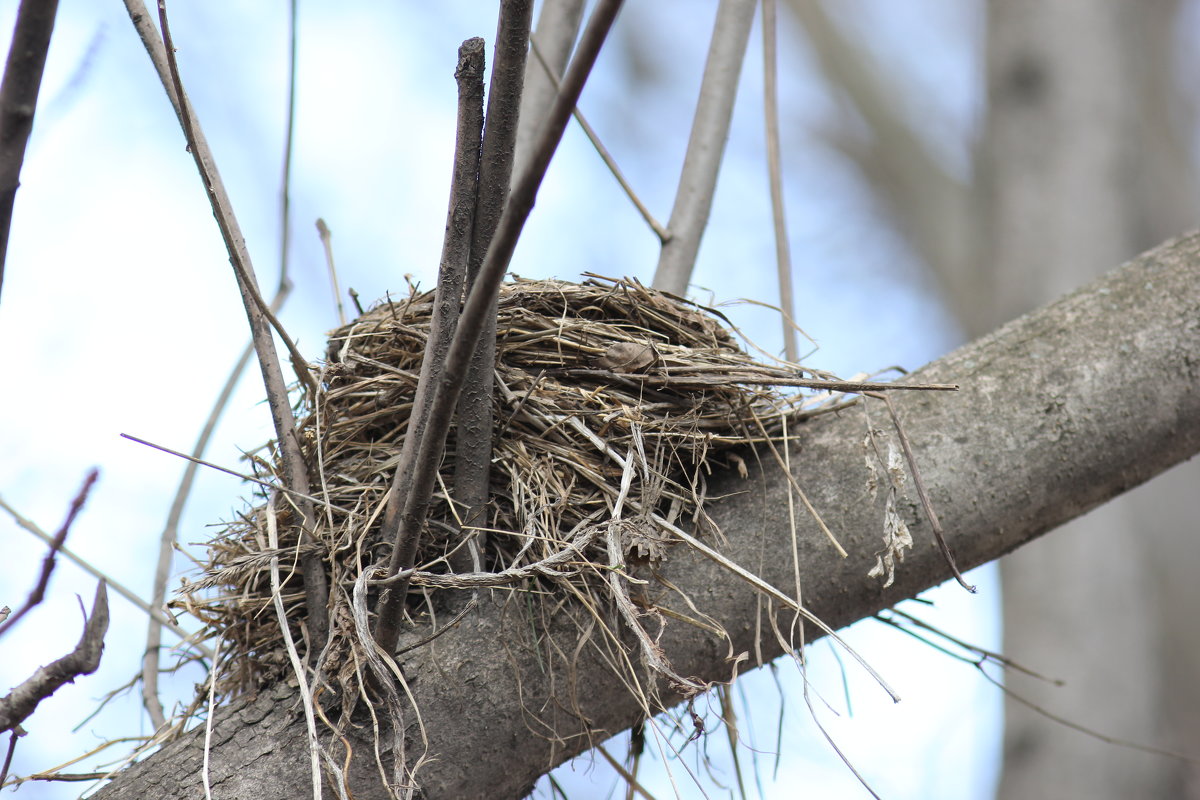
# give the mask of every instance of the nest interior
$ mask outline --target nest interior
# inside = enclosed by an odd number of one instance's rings
[[[582,283],[515,279],[503,287],[498,304],[490,496],[485,519],[463,530],[453,487],[456,439],[451,432],[412,582],[408,612],[418,624],[432,590],[569,580],[596,594],[609,590],[599,565],[611,565],[612,552],[595,533],[612,521],[614,509],[624,509],[618,558],[637,563],[665,558],[673,536],[662,520],[686,524],[706,535],[718,535],[704,515],[706,477],[713,465],[743,447],[776,435],[781,414],[800,412],[800,396],[777,389],[808,377],[832,377],[783,362],[762,363],[744,352],[720,313],[633,282],[594,277]],[[433,293],[413,290],[406,299],[382,303],[331,334],[316,394],[300,396],[301,433],[314,494],[320,502],[316,533],[330,579],[331,631],[325,664],[353,663],[344,656],[356,646],[349,610],[354,580],[386,558],[390,545],[377,535],[383,507],[407,429],[433,308]],[[269,568],[273,555],[283,564],[282,598],[294,636],[303,638],[304,596],[297,561],[300,548],[295,528],[280,514],[278,547],[268,547],[266,502],[262,502],[225,527],[211,544],[203,578],[186,584],[176,604],[196,615],[224,644],[217,685],[223,695],[244,691],[283,678],[289,668],[277,615],[273,612]],[[277,458],[257,460],[265,472],[278,472]],[[355,676],[345,672],[336,681],[348,689]],[[467,576],[461,572],[465,552],[472,552]]]

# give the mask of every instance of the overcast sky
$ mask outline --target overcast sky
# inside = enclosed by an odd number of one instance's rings
[[[67,546],[143,597],[149,597],[158,537],[183,466],[177,460],[120,438],[122,432],[187,451],[248,334],[227,258],[177,122],[120,3],[62,0],[33,135],[23,171],[0,304],[0,340],[6,344],[5,392],[0,393],[0,496],[47,531],[56,529],[88,468],[98,466],[102,474]],[[494,3],[461,0],[437,4],[301,3],[299,88],[292,196],[292,295],[281,317],[305,353],[316,360],[336,317],[313,220],[323,216],[333,231],[341,283],[369,301],[405,291],[405,276],[430,286],[442,240],[453,133],[455,53],[464,38],[494,35]],[[880,219],[857,173],[821,140],[839,118],[839,102],[822,89],[801,36],[784,16],[780,52],[787,199],[800,324],[821,346],[806,363],[846,375],[898,365],[915,368],[952,348],[958,339],[920,266]],[[991,794],[998,747],[999,694],[965,666],[871,622],[847,637],[905,698],[898,706],[852,666],[845,671],[854,713],[847,716],[842,670],[825,643],[814,648],[810,676],[821,695],[819,714],[844,751],[885,798],[983,798]],[[214,150],[265,288],[275,285],[279,265],[279,186],[286,101],[286,3],[222,2],[170,4],[183,78]],[[631,0],[580,104],[656,216],[668,218],[716,2]],[[550,170],[512,268],[521,276],[577,279],[583,271],[651,280],[658,244],[574,125]],[[844,3],[849,28],[918,90],[911,112],[935,123],[932,140],[952,168],[966,170],[964,142],[978,102],[976,17],[954,0]],[[721,305],[742,298],[777,301],[762,130],[760,32],[755,28],[721,183],[694,278],[694,297]],[[90,718],[100,699],[137,675],[146,632],[143,614],[113,594],[113,622],[101,670],[43,703],[17,748],[13,773],[26,774],[54,766],[111,738],[148,734],[136,687]],[[792,797],[799,781],[818,797],[866,797],[809,719],[793,665],[744,679],[744,723],[766,797]],[[45,603],[2,641],[0,689],[73,648],[80,632],[79,596],[91,599],[95,580],[61,558]],[[977,598],[949,586],[930,593],[937,607],[919,611],[976,644],[997,649],[998,584],[984,569]],[[259,378],[249,370],[207,457],[230,467],[271,436]],[[203,470],[183,521],[183,543],[202,543],[212,526],[242,508],[247,487],[220,473]],[[6,516],[0,518],[0,604],[20,605],[44,554],[41,545]],[[779,351],[778,321],[758,306],[734,305],[724,310],[765,349]],[[697,751],[717,765],[717,783],[701,777],[709,796],[727,796],[730,775],[723,733],[691,747],[683,760],[694,773]],[[614,784],[610,770],[586,760],[561,773],[581,797],[599,796]],[[76,786],[28,784],[20,797],[70,797]],[[191,669],[165,685],[180,701],[204,675]],[[785,690],[781,765],[774,767],[780,702],[776,680]],[[674,777],[682,797],[702,796],[678,763]],[[0,28],[10,32],[16,3],[0,4]],[[672,794],[664,776],[646,778],[661,798]],[[180,555],[177,573],[192,569]]]

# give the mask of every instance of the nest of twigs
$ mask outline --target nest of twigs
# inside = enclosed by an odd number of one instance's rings
[[[716,533],[704,513],[706,478],[716,461],[737,457],[732,450],[775,435],[782,415],[798,411],[800,396],[776,388],[828,377],[781,362],[762,364],[740,348],[722,314],[627,280],[593,278],[584,283],[517,280],[504,286],[498,304],[491,497],[485,521],[464,531],[452,492],[456,438],[451,434],[410,594],[409,614],[417,622],[434,590],[573,580],[579,589],[601,597],[611,589],[600,567],[613,561],[654,562],[667,556],[676,523],[707,536]],[[331,586],[331,631],[325,664],[354,664],[347,656],[357,645],[349,611],[354,581],[385,559],[390,545],[377,535],[383,506],[406,432],[431,319],[433,293],[413,291],[407,299],[383,303],[331,335],[316,395],[303,395],[301,432],[320,519],[317,530]],[[181,601],[223,639],[224,658],[217,689],[228,695],[283,678],[288,668],[279,619],[273,610],[269,566],[273,556],[282,564],[282,600],[296,641],[306,636],[297,533],[284,517],[270,521],[265,502],[234,521],[211,544],[204,579],[186,586]],[[620,517],[618,554],[610,538],[614,509]],[[345,668],[336,680],[346,688],[355,680],[353,668]],[[278,547],[268,547],[268,523],[278,530]],[[255,460],[266,473],[279,471],[274,460]]]

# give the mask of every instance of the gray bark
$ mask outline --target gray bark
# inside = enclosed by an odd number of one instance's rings
[[[1083,290],[995,332],[920,370],[913,380],[959,382],[960,393],[905,393],[896,399],[951,545],[964,568],[986,563],[1200,451],[1200,234],[1169,243]],[[639,709],[588,645],[576,653],[575,607],[565,603],[550,617],[531,622],[521,601],[508,603],[499,594],[434,643],[405,655],[403,666],[424,719],[432,757],[418,776],[428,797],[518,797],[539,774],[634,721]],[[804,444],[792,459],[795,474],[851,555],[842,560],[807,520],[801,520],[799,559],[807,606],[829,624],[839,628],[945,580],[950,574],[913,502],[905,506],[917,543],[888,590],[867,576],[882,538],[882,507],[869,496],[861,444],[865,428],[862,412],[854,409],[813,419],[803,426]],[[209,769],[216,796],[235,798],[306,796],[304,726],[286,685],[217,712]],[[731,643],[679,622],[669,624],[661,643],[679,674],[717,680],[729,678],[728,653],[753,652],[758,597],[743,582],[679,544],[669,554],[664,575],[730,631]],[[729,540],[721,551],[779,587],[792,585],[784,475],[768,464],[745,481],[730,473],[713,476],[709,495],[733,494],[709,509]],[[118,776],[97,798],[192,798],[198,795],[203,732],[189,734]],[[368,742],[355,733],[352,784],[359,800],[383,797]],[[764,658],[780,654],[770,637],[761,642]],[[420,740],[410,722],[409,753],[420,753]],[[680,600],[666,595],[659,602],[680,609]]]

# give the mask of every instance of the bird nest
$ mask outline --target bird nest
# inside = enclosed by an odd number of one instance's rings
[[[498,304],[490,497],[486,518],[463,530],[460,509],[452,500],[456,441],[452,431],[411,584],[407,613],[415,624],[434,612],[439,592],[491,586],[518,587],[567,581],[595,596],[611,593],[612,562],[653,562],[667,557],[680,525],[707,537],[720,536],[705,513],[706,479],[715,464],[740,466],[739,449],[777,436],[782,419],[800,412],[800,394],[779,389],[832,378],[791,364],[758,362],[740,347],[721,313],[629,281],[592,278],[584,283],[518,280],[504,285]],[[317,544],[330,580],[330,634],[323,665],[355,664],[352,586],[386,559],[391,544],[378,535],[382,511],[408,427],[433,309],[433,293],[413,290],[406,299],[379,305],[331,334],[317,392],[302,395],[300,433],[318,507]],[[176,605],[188,608],[221,638],[224,655],[216,688],[227,695],[285,678],[289,664],[277,613],[272,608],[271,561],[282,564],[281,599],[295,640],[308,636],[299,560],[315,546],[298,542],[295,525],[277,524],[265,501],[233,521],[211,544],[203,579],[186,585]],[[283,470],[272,457],[254,459],[269,477]],[[343,667],[336,682],[348,689],[354,682],[353,667]],[[268,526],[278,529],[278,546],[269,546]],[[621,520],[614,554],[613,520]]]

